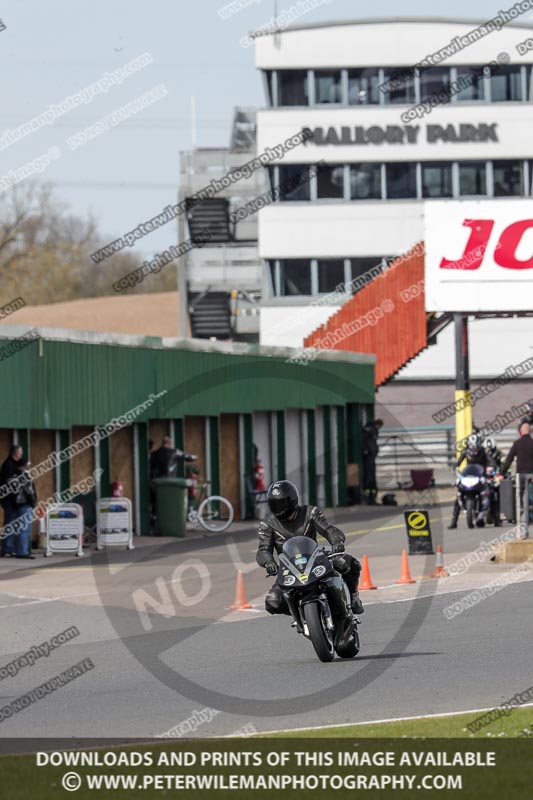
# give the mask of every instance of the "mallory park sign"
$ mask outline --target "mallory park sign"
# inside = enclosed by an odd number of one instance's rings
[[[319,145],[360,145],[403,144],[412,145],[421,144],[424,139],[420,136],[421,130],[421,125],[390,125],[384,126],[374,125],[369,127],[353,126],[303,128],[302,133],[306,131],[305,145],[312,143]],[[451,124],[447,125],[429,124],[425,125],[425,142],[430,144],[476,142],[499,142],[496,123],[489,124],[481,123],[476,125],[472,124]]]

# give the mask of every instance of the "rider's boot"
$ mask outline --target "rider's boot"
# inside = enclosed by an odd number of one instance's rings
[[[358,615],[364,613],[364,608],[360,598],[358,589],[356,587],[352,593],[351,591],[351,606],[354,613]]]

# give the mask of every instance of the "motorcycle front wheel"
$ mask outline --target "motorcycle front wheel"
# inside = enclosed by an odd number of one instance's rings
[[[472,497],[468,497],[466,500],[466,507],[467,525],[469,529],[473,529],[475,524],[475,499]]]
[[[323,612],[321,605],[316,602],[311,602],[306,604],[303,608],[305,619],[307,623],[309,631],[309,635],[315,651],[319,659],[323,662],[329,662],[333,660],[335,654],[332,636],[327,630]]]
[[[336,650],[337,655],[342,658],[354,658],[359,652],[360,648],[360,644],[358,632],[354,629],[352,636],[347,641],[340,644]]]

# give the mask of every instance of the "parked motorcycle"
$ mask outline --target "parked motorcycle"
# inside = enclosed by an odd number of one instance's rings
[[[459,503],[462,509],[466,514],[468,528],[474,528],[476,520],[479,516],[482,509],[483,496],[488,490],[487,483],[484,473],[483,467],[477,464],[470,464],[459,475],[456,482],[458,494]]]
[[[294,620],[293,625],[299,633],[310,639],[318,658],[324,662],[332,661],[336,653],[340,658],[353,658],[359,653],[360,644],[357,628],[359,620],[353,615],[349,590],[340,574],[333,568],[336,559],[342,559],[342,555],[329,553],[310,538],[298,535],[286,541],[279,557],[279,569],[277,578]]]

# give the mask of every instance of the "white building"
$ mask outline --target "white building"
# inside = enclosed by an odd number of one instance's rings
[[[500,31],[480,20],[436,19],[374,19],[299,26],[256,38],[256,65],[263,72],[268,106],[257,113],[257,152],[275,147],[306,127],[311,132],[309,142],[292,150],[268,171],[275,187],[323,160],[328,165],[297,188],[259,212],[259,253],[265,264],[261,316],[261,343],[296,346],[340,306],[324,304],[321,299],[341,284],[347,285],[386,259],[397,256],[423,239],[423,202],[438,199],[531,197],[533,178],[533,48],[533,24],[523,23],[532,13],[527,10],[509,21],[499,18]],[[471,371],[474,378],[492,375],[532,354],[531,319],[475,320],[471,326]],[[401,379],[449,379],[455,375],[453,329],[442,332],[438,344],[419,356],[399,374]],[[440,102],[435,107],[419,105],[443,91]],[[533,254],[533,233],[525,241]],[[410,69],[424,60],[425,69]]]

